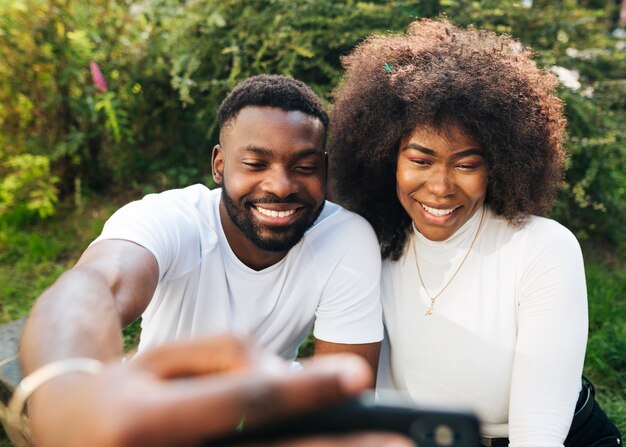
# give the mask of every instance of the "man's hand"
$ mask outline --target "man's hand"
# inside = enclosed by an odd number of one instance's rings
[[[95,376],[78,373],[69,374],[56,378],[40,388],[31,399],[30,412],[36,444],[43,447],[68,447],[169,446],[200,445],[203,441],[231,433],[244,417],[247,428],[286,416],[332,404],[366,389],[372,381],[370,369],[361,358],[347,354],[329,356],[311,361],[301,371],[293,372],[281,361],[250,347],[247,343],[231,336],[222,336],[198,341],[173,343],[149,351],[129,361],[109,364],[101,375]],[[390,435],[375,434],[334,438],[319,438],[279,444],[299,447],[341,445],[404,445],[412,443]]]

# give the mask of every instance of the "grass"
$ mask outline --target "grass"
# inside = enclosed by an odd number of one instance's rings
[[[624,435],[626,431],[626,267],[613,262],[600,262],[592,260],[586,263],[589,307],[589,335],[584,372],[594,383],[598,400],[607,413]]]
[[[117,197],[101,199],[93,199],[86,205],[76,209],[70,204],[62,204],[57,215],[49,220],[31,225],[17,227],[0,223],[0,325],[16,320],[27,315],[36,298],[66,270],[72,267],[85,247],[99,234],[106,219],[120,206],[133,197],[125,194]],[[123,331],[126,349],[136,346],[140,332],[139,322],[135,322]],[[0,447],[12,447],[11,443],[0,426]]]
[[[37,296],[65,270],[73,265],[82,251],[98,234],[109,215],[122,204],[134,198],[132,193],[109,198],[91,198],[83,207],[76,209],[70,204],[62,205],[57,216],[47,221],[24,227],[0,226],[0,325],[26,316]],[[609,416],[622,432],[626,433],[626,266],[623,253],[615,253],[608,249],[595,247],[591,243],[582,247],[585,254],[589,305],[590,327],[584,373],[592,380],[596,388],[597,398]],[[126,347],[135,346],[140,330],[137,322],[125,330]],[[301,354],[310,355],[311,345],[310,341],[302,347]],[[0,436],[0,447],[10,446],[6,439]]]
[[[127,193],[119,196],[103,198],[91,198],[88,203],[78,208],[69,203],[62,204],[56,216],[43,222],[17,227],[0,223],[0,325],[10,322],[27,315],[36,298],[66,270],[73,266],[84,249],[100,232],[105,221],[121,205],[134,198],[134,194]],[[137,330],[136,323],[128,331],[130,337],[134,337]]]

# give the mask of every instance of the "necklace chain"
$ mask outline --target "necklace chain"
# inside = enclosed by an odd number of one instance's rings
[[[430,301],[427,309],[425,313],[426,317],[432,315],[434,306],[436,300],[447,288],[454,279],[462,267],[469,256],[480,232],[483,222],[485,214],[485,208],[483,204],[483,209],[478,227],[474,235],[469,248],[464,257],[452,276],[435,296],[430,296],[423,279],[420,270],[415,247],[415,238],[413,238],[412,248],[413,250],[416,268],[421,285]]]

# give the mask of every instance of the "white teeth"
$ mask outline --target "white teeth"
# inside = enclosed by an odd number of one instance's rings
[[[435,215],[433,216],[439,217],[447,215],[453,212],[457,207],[446,209],[440,209],[432,208],[423,204],[421,204],[424,209],[430,214]]]
[[[262,214],[271,217],[276,217],[283,218],[291,215],[296,212],[294,211],[296,210],[278,211],[262,208],[258,206],[255,208]]]

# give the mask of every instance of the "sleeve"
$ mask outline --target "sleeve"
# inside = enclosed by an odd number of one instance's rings
[[[394,384],[393,376],[391,370],[391,348],[388,334],[386,328],[384,331],[384,338],[382,342],[376,378],[376,396],[384,401],[385,395],[399,392],[398,391],[398,387]]]
[[[562,446],[570,427],[580,386],[588,329],[587,299],[583,260],[579,244],[569,231],[554,221],[542,220],[547,226],[531,229],[533,236],[526,241],[526,255],[520,259],[522,266],[518,292],[518,331],[511,385],[509,416],[509,437],[511,446]]]
[[[325,267],[330,269],[316,313],[314,336],[318,339],[334,343],[351,344],[371,343],[381,341],[383,337],[382,310],[380,299],[380,284],[381,260],[378,243],[373,230],[365,220],[354,214],[346,212],[348,219],[334,223],[332,228],[327,228],[322,232],[325,236],[324,247],[319,263],[324,263]]]
[[[172,279],[180,276],[191,270],[196,262],[194,252],[200,248],[199,237],[192,220],[193,213],[185,209],[185,203],[163,196],[167,193],[149,195],[140,200],[129,203],[118,210],[107,220],[101,234],[92,244],[105,239],[120,239],[130,241],[142,246],[148,250],[155,256],[159,269],[159,279],[162,280],[166,275]]]

